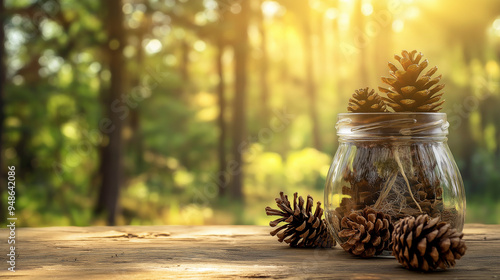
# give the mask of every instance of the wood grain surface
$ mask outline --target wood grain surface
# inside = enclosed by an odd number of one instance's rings
[[[0,230],[1,265],[0,279],[234,279],[262,278],[279,279],[496,279],[500,279],[500,225],[467,224],[464,231],[468,251],[453,269],[431,273],[422,273],[407,271],[393,258],[360,259],[350,256],[338,246],[333,249],[295,249],[278,242],[276,238],[269,235],[269,227],[251,226],[142,226],[21,228],[16,231],[16,273],[8,272],[6,263],[8,250],[6,229]]]

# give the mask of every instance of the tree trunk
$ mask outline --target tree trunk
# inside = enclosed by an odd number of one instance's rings
[[[316,18],[317,20],[317,24],[318,46],[318,50],[316,60],[318,64],[319,68],[319,77],[318,75],[319,84],[322,85],[324,84],[326,75],[328,73],[327,69],[326,57],[327,57],[326,53],[325,30],[324,17],[324,13],[320,13]]]
[[[144,163],[143,154],[144,148],[142,131],[141,130],[140,119],[139,104],[135,107],[130,108],[130,119],[129,124],[132,131],[132,135],[129,144],[131,145],[130,148],[135,152],[134,156],[135,170],[136,174],[142,172],[144,168]],[[144,73],[144,49],[142,46],[142,42],[144,39],[144,35],[148,30],[149,26],[145,26],[147,27],[142,27],[138,36],[137,53],[136,57],[137,69],[133,86],[135,86],[134,90],[138,90],[142,87],[141,83],[142,73]]]
[[[260,68],[259,70],[261,101],[260,107],[261,111],[261,117],[265,126],[268,122],[270,117],[269,96],[268,70],[269,57],[268,53],[267,42],[267,33],[266,29],[264,25],[264,18],[261,10],[259,9],[257,13],[259,16],[258,27],[261,39],[260,44],[261,53],[260,62]]]
[[[335,104],[339,104],[343,102],[342,99],[342,95],[344,88],[344,79],[340,78],[340,72],[339,70],[341,65],[340,52],[340,28],[338,23],[339,19],[335,18],[332,25],[332,37],[333,42],[332,47],[332,62],[333,66],[331,70],[332,71],[330,75],[327,76],[331,79],[333,79],[335,96]],[[339,8],[338,0],[336,0],[333,4],[335,8]]]
[[[183,38],[181,42],[181,60],[180,67],[181,77],[183,81],[183,82],[187,83],[189,80],[189,74],[188,70],[189,60],[189,54],[190,48],[187,42],[186,43],[186,38]]]
[[[359,52],[358,69],[359,76],[356,77],[358,83],[360,88],[369,86],[369,76],[367,67],[370,65],[370,61],[367,61],[367,53],[369,45],[369,42],[365,42],[364,44],[356,45],[354,46],[358,47]],[[364,29],[364,17],[362,13],[361,1],[357,1],[354,7],[353,26],[358,29],[357,31],[361,34],[365,34]]]
[[[107,223],[115,226],[118,207],[119,190],[122,176],[122,133],[123,121],[126,117],[128,110],[121,102],[121,98],[124,88],[124,66],[123,50],[125,42],[124,37],[122,6],[121,0],[106,0],[107,12],[107,28],[109,44],[106,46],[109,59],[109,68],[111,75],[109,90],[108,94],[104,98],[103,111],[107,118],[102,119],[100,125],[101,130],[106,133],[109,140],[107,144],[101,150],[100,156],[101,160],[100,167],[101,185],[96,210],[96,214],[103,213],[107,214]]]
[[[305,60],[306,82],[306,89],[309,99],[309,111],[312,123],[313,129],[312,133],[313,137],[313,144],[316,149],[319,150],[322,148],[320,134],[320,127],[319,120],[317,112],[317,92],[314,72],[313,59],[313,45],[312,41],[310,8],[306,1],[306,5],[304,5],[303,29],[304,43]]]
[[[225,95],[225,85],[223,63],[224,44],[220,40],[217,44],[217,54],[216,58],[217,72],[219,78],[219,82],[217,86],[218,103],[219,107],[219,113],[217,121],[219,128],[218,152],[219,168],[218,177],[215,179],[218,179],[219,196],[224,196],[225,194],[227,182],[225,175],[226,169],[226,157],[225,142],[226,136],[225,113],[226,108]]]
[[[377,36],[374,40],[375,46],[375,55],[374,55],[376,64],[375,73],[380,73],[384,76],[388,75],[388,71],[387,63],[389,58],[393,57],[394,53],[393,52],[394,47],[393,44],[393,34],[392,25],[393,21],[391,19],[390,21],[380,25],[380,30]],[[379,1],[373,1],[374,9],[374,15],[388,9],[389,4],[387,0]],[[380,83],[380,79],[375,82]]]
[[[234,53],[234,61],[235,65],[234,70],[235,83],[234,88],[235,89],[233,103],[233,141],[232,152],[234,159],[234,165],[236,167],[231,169],[232,176],[231,193],[233,198],[241,200],[243,197],[243,167],[242,154],[249,144],[244,140],[246,133],[246,95],[247,73],[248,39],[247,29],[248,27],[250,9],[248,1],[241,1],[241,12],[234,17],[234,24],[237,35],[233,43]]]
[[[0,198],[3,198],[4,189],[6,185],[4,175],[6,171],[6,166],[3,161],[3,152],[5,148],[2,135],[4,131],[4,121],[5,117],[4,106],[4,102],[6,73],[5,60],[4,61],[5,53],[5,33],[4,29],[5,13],[4,0],[0,0],[0,19],[1,23],[0,34],[0,168],[2,168],[0,171],[0,182],[2,182],[2,186],[0,188]],[[5,221],[5,210],[4,208],[3,199],[0,199],[0,220]]]

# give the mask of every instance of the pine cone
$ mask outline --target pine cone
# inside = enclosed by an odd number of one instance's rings
[[[439,222],[439,217],[432,219],[427,215],[421,215],[417,217],[408,217],[403,219],[396,225],[392,236],[393,254],[402,265],[409,269],[427,271],[439,268],[446,269],[455,265],[455,259],[459,259],[464,255],[467,248],[463,239],[463,234],[454,229],[447,223],[443,222]]]
[[[270,222],[270,226],[274,227],[283,222],[288,223],[281,226],[270,232],[272,236],[277,235],[279,243],[284,241],[292,247],[317,248],[315,247],[328,248],[335,246],[336,242],[329,233],[325,219],[321,220],[324,210],[320,207],[321,203],[317,201],[317,206],[314,215],[312,211],[313,199],[310,195],[307,198],[307,202],[304,209],[304,199],[300,196],[297,203],[297,193],[294,193],[294,199],[293,210],[287,196],[280,192],[280,198],[275,199],[277,205],[282,211],[266,207],[266,214],[269,216],[273,215],[283,217]]]
[[[390,74],[393,77],[382,77],[382,81],[390,86],[387,88],[379,87],[379,90],[387,94],[388,98],[383,98],[387,103],[387,105],[393,108],[397,112],[403,112],[407,111],[414,112],[436,112],[440,110],[439,106],[443,104],[445,100],[439,101],[443,93],[436,94],[444,88],[444,84],[436,85],[441,80],[441,74],[432,80],[431,76],[437,71],[437,67],[433,67],[426,73],[419,78],[420,73],[428,66],[428,60],[419,63],[423,55],[419,52],[415,57],[416,49],[410,53],[404,49],[401,57],[396,54],[395,58],[401,64],[403,69],[399,69],[393,64],[389,62]]]
[[[364,112],[387,112],[385,103],[379,95],[373,91],[373,88],[370,92],[368,86],[367,88],[361,89],[356,90],[350,99],[347,109],[351,112],[361,113]]]
[[[390,242],[393,227],[390,216],[381,212],[379,212],[369,207],[365,207],[362,212],[354,212],[349,215],[342,218],[341,225],[342,230],[338,233],[340,238],[348,238],[348,240],[341,245],[344,250],[358,256],[365,258],[381,254],[383,250],[388,250]]]

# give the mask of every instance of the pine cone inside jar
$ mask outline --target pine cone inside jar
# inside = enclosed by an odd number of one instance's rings
[[[340,238],[348,238],[348,240],[340,245],[344,250],[354,255],[366,258],[381,254],[385,250],[389,249],[390,240],[393,227],[390,216],[381,212],[375,210],[369,207],[365,207],[361,212],[353,212],[347,216],[343,217],[341,221],[341,226],[342,230],[338,233]]]
[[[451,227],[451,225],[445,222],[439,222],[440,217],[432,219],[427,215],[421,215],[417,217],[408,217],[403,219],[396,225],[392,235],[392,246],[393,254],[400,263],[407,269],[426,271],[436,270],[438,268],[445,269],[455,266],[455,260],[459,259],[464,255],[467,248],[463,239],[464,235]]]
[[[277,235],[279,243],[284,241],[292,247],[314,248],[318,247],[323,248],[331,248],[337,244],[329,232],[325,220],[321,218],[324,212],[319,201],[314,212],[312,212],[313,202],[313,198],[308,195],[306,205],[304,199],[295,192],[294,195],[293,207],[284,193],[280,191],[280,198],[275,199],[277,206],[282,210],[273,209],[270,207],[266,207],[266,214],[269,216],[280,216],[282,217],[270,222],[270,226],[274,227],[283,222],[287,223],[269,232],[273,236]]]

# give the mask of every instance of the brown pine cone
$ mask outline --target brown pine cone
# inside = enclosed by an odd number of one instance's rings
[[[356,90],[352,97],[349,101],[348,108],[347,106],[348,111],[357,113],[370,112],[387,112],[385,103],[379,95],[373,91],[373,88],[370,92],[368,87],[366,88]]]
[[[365,207],[361,212],[354,212],[349,215],[342,218],[341,225],[342,230],[338,233],[340,238],[349,238],[341,246],[345,251],[364,258],[372,257],[380,254],[389,247],[393,226],[391,222],[391,217],[383,212],[379,212],[369,207]]]
[[[399,221],[393,232],[392,237],[393,254],[400,263],[408,269],[427,271],[434,270],[438,268],[445,269],[455,266],[455,260],[460,258],[464,255],[467,248],[463,239],[463,234],[454,229],[447,222],[439,222],[440,217],[432,219],[427,215],[419,215],[417,218],[413,217],[407,217]]]
[[[398,69],[394,64],[389,63],[390,72],[391,77],[382,77],[382,81],[390,87],[387,88],[379,87],[380,91],[387,94],[387,98],[383,98],[392,109],[396,112],[436,112],[440,110],[440,107],[445,101],[440,99],[443,93],[438,93],[444,88],[444,84],[437,85],[441,79],[441,75],[434,78],[431,76],[437,71],[437,67],[432,68],[424,74],[420,75],[423,70],[428,66],[428,60],[420,61],[423,55],[415,50],[411,52],[403,50],[401,56],[396,55],[395,58],[401,65],[403,69]]]
[[[282,217],[270,222],[270,226],[274,227],[283,222],[287,223],[270,232],[272,236],[277,235],[279,243],[284,241],[292,247],[317,248],[315,247],[330,248],[337,244],[327,229],[326,221],[321,219],[323,214],[323,209],[320,207],[321,203],[317,201],[317,206],[314,213],[312,212],[313,198],[308,195],[306,204],[304,209],[304,199],[300,196],[297,204],[297,198],[298,194],[294,192],[294,199],[293,210],[287,196],[280,192],[280,198],[275,199],[277,205],[282,211],[266,207],[266,214],[269,216],[273,215]]]

